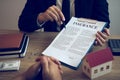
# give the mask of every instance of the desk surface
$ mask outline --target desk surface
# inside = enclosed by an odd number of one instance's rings
[[[26,56],[23,58],[11,58],[14,59],[20,59],[21,61],[20,69],[19,71],[7,72],[0,72],[0,80],[9,80],[16,75],[26,70],[27,70],[28,67],[32,65],[35,61],[34,61],[36,57],[38,57],[45,48],[50,44],[57,34],[58,33],[52,32],[36,32],[32,33],[28,33],[28,34],[30,38],[29,44],[28,47]],[[95,79],[93,80],[120,80],[120,56],[114,56],[114,58],[112,70],[111,72],[107,74],[102,76]],[[64,66],[62,66],[63,71],[64,71],[63,75],[63,79],[66,80],[89,80],[88,76],[87,78],[82,72],[81,67],[81,65],[78,70],[72,70]],[[15,31],[0,31],[0,35],[2,33],[8,33],[17,32]],[[94,46],[93,51],[101,49],[105,47],[105,46],[101,47],[95,47]],[[119,38],[120,40],[120,34],[118,37],[118,35],[116,36],[112,36],[109,38]],[[11,60],[9,59],[0,59],[0,61],[5,60]]]

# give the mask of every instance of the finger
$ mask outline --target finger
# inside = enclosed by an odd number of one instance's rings
[[[57,20],[56,21],[58,25],[64,24],[63,23],[64,20],[65,22],[65,18],[61,10],[57,7],[53,5],[54,6],[50,7],[51,11],[57,16]]]
[[[55,20],[50,10],[47,10],[45,13],[45,18],[46,18],[51,21],[53,22]]]
[[[98,43],[102,46],[104,42],[105,44],[106,40],[98,33],[96,35],[97,38],[96,39]]]
[[[47,12],[49,16],[53,18],[53,20],[57,21],[55,22],[59,21],[59,15],[56,10],[55,8],[57,7],[54,6],[50,6],[52,7],[49,7],[47,11],[45,12]]]
[[[41,56],[41,64],[43,72],[43,74],[44,74],[49,72],[49,68],[48,61],[47,57],[43,56],[42,58]]]
[[[37,74],[39,73],[39,69],[41,69],[41,63],[40,62],[36,62],[33,66],[33,71],[34,69],[36,75]]]
[[[41,22],[53,21],[53,18],[49,15],[49,11],[47,10],[44,12],[39,14],[38,18],[39,22],[40,22],[43,23]]]
[[[103,38],[105,40],[107,40],[107,36],[108,37],[104,31],[103,33],[98,31],[98,33],[97,31],[98,37]]]
[[[53,66],[57,65],[56,66],[60,72],[60,74],[63,74],[61,63],[56,59],[52,57],[49,57],[49,64],[50,66],[53,65],[51,66],[55,65]],[[58,62],[59,62],[59,63],[58,64]],[[57,64],[56,65],[56,63],[57,63]]]
[[[37,62],[29,68],[25,73],[26,78],[29,78],[27,79],[31,78],[31,79],[35,77],[39,72],[40,66],[40,62]],[[29,75],[28,76],[28,74],[29,74]]]
[[[61,24],[63,24],[63,19],[61,17],[61,13],[62,13],[60,9],[55,6],[55,11],[57,14],[58,19],[57,23],[60,27]]]
[[[109,35],[110,37],[110,33],[109,29],[105,28],[104,31],[108,37]]]
[[[65,17],[64,16],[60,9],[53,5],[54,6],[49,7],[46,12],[48,17],[50,20],[50,21],[54,21],[55,20],[59,26],[60,25],[64,23],[62,22],[65,21]]]
[[[61,65],[61,64],[58,59],[55,58],[50,56],[49,58],[54,62],[59,65]]]
[[[39,69],[41,65],[41,62],[36,62],[34,66],[35,69]]]
[[[106,42],[107,37],[100,32],[100,34],[98,31],[97,36],[97,37],[102,43]]]
[[[36,63],[32,65],[29,69],[33,70],[34,71],[38,70],[40,67],[40,62],[36,62]]]
[[[96,45],[98,45],[102,46],[103,44],[99,38],[96,38],[96,42],[97,40]]]
[[[41,60],[41,56],[40,56],[36,58],[35,61],[38,62]]]
[[[61,74],[63,74],[62,66],[58,66],[59,69]]]
[[[57,11],[59,10],[56,6],[52,5],[54,6],[50,7],[50,11],[51,11],[56,15],[56,19],[58,20],[55,21],[61,21],[59,14]]]
[[[48,57],[48,62],[50,71],[54,70],[55,69],[56,70],[60,71],[58,66],[59,65],[54,62],[49,58]],[[53,66],[54,68],[53,70]]]
[[[60,20],[65,21],[65,18],[61,10],[57,7],[55,7],[55,9],[57,12],[59,16]]]
[[[40,57],[39,55],[35,60],[36,62],[40,62],[40,61],[44,56],[42,53]]]
[[[57,64],[61,74],[63,74],[62,68],[61,64],[59,60],[54,58],[55,57],[49,57],[53,62]]]

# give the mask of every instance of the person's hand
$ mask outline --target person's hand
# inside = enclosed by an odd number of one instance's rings
[[[59,71],[60,69],[61,75],[63,73],[62,69],[61,64],[58,60],[54,58],[49,56],[49,59],[53,61],[54,63],[58,65]],[[43,56],[45,57],[41,56],[37,58],[36,57],[36,62],[45,61],[41,59],[45,59],[43,58],[48,56]]]
[[[41,61],[42,71],[43,69],[42,73],[43,77],[43,80],[62,80],[61,71],[58,64],[57,64],[50,58],[46,58],[48,57],[44,58],[45,59]]]
[[[18,75],[14,78],[11,80],[33,80],[38,74],[39,69],[41,64],[40,62],[36,62],[36,63],[32,65],[32,66],[28,68],[28,70]]]
[[[40,23],[48,21],[52,21],[50,22],[56,21],[58,25],[61,25],[64,20],[65,22],[65,18],[63,14],[59,8],[57,6],[53,5],[54,6],[50,6],[45,12],[39,14],[38,16],[38,20]]]
[[[109,35],[110,37],[110,33],[109,29],[105,28],[103,32],[98,31],[96,35],[96,38],[95,45],[98,45],[103,46],[108,39]]]
[[[32,80],[39,74],[39,70],[41,67],[41,62],[37,62],[34,64],[30,67],[29,67],[27,71],[26,72],[25,71],[23,75],[25,76],[25,80]]]
[[[57,60],[51,57],[43,56],[41,56],[36,59],[36,63],[34,64],[30,67],[24,72],[20,74],[13,79],[11,80],[33,80],[37,78],[35,77],[37,77],[39,73],[39,70],[42,66],[42,79],[45,80],[57,80],[55,79],[60,80],[62,80],[62,75],[61,77],[62,72],[60,62]]]
[[[39,73],[39,69],[41,66],[42,70],[42,79],[45,80],[57,80],[55,79],[60,80],[62,80],[61,73],[62,75],[62,71],[60,62],[58,60],[51,57],[45,56],[41,56],[36,59],[36,63],[29,68],[25,73],[24,76],[25,74],[26,80],[31,80],[35,79],[35,78]]]

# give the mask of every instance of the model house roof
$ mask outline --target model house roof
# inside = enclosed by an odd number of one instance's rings
[[[109,61],[113,60],[113,56],[111,50],[108,48],[107,48],[94,52],[89,53],[86,55],[86,59],[90,66],[90,67],[94,67],[98,65],[102,64]]]

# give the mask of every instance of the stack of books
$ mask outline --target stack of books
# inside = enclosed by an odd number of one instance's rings
[[[29,40],[29,38],[26,34],[21,32],[17,32],[17,33],[2,34],[0,34],[0,58],[9,57],[19,57],[20,58],[25,56],[28,44]]]

